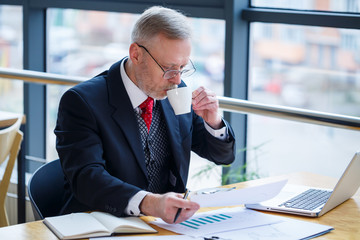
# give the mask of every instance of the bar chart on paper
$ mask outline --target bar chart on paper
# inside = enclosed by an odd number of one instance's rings
[[[162,228],[178,233],[197,237],[202,236],[209,234],[233,230],[265,225],[271,224],[279,222],[279,219],[269,215],[262,214],[252,210],[242,208],[225,208],[213,211],[195,214],[193,217],[181,223],[177,224],[168,224],[159,219],[150,223],[157,225]]]
[[[216,214],[212,215],[202,217],[194,218],[193,218],[189,220],[185,221],[179,224],[188,228],[195,229],[199,230],[202,226],[209,225],[210,225],[214,223],[218,223],[231,219],[232,217],[228,215],[224,214]]]

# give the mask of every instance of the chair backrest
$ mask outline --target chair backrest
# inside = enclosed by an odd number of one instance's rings
[[[0,165],[6,160],[8,160],[5,171],[0,183],[0,227],[9,225],[9,223],[5,207],[5,201],[10,181],[11,176],[14,166],[20,147],[22,139],[23,133],[19,130],[22,120],[22,116],[14,120],[14,123],[10,126],[4,129],[0,130]]]
[[[0,164],[1,164],[6,160],[10,153],[12,148],[13,148],[14,142],[18,131],[19,131],[22,119],[21,117],[20,117],[16,119],[15,118],[13,123],[8,127],[1,130],[0,131]]]
[[[38,220],[44,219],[45,217],[56,216],[58,215],[61,209],[63,202],[62,202],[65,191],[64,186],[64,176],[59,159],[58,159],[42,165],[39,169],[37,169],[31,178],[28,185],[28,194],[31,202],[34,215],[35,219]]]

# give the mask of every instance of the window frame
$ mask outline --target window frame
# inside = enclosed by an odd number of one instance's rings
[[[255,22],[293,24],[354,29],[360,29],[360,14],[316,11],[308,11],[251,7],[251,0],[171,0],[167,1],[153,0],[150,5],[147,0],[135,0],[131,1],[125,0],[2,0],[1,5],[18,5],[23,7],[24,69],[46,72],[46,36],[47,32],[46,19],[46,12],[48,8],[71,8],[75,9],[135,13],[141,13],[145,9],[153,5],[163,5],[180,10],[193,17],[221,19],[225,20],[225,61],[224,96],[247,100],[248,95],[249,41],[250,23]],[[30,159],[45,159],[46,155],[46,86],[42,84],[24,83],[24,109],[27,119],[25,140],[26,169],[32,171],[42,164]],[[237,141],[236,145],[237,149],[242,149],[246,146],[247,130],[247,120],[246,115],[227,112],[223,115],[233,126]],[[236,155],[235,167],[246,163],[246,156],[244,152]],[[18,211],[18,222],[21,223],[25,221],[25,208]],[[24,169],[19,174],[25,174]]]

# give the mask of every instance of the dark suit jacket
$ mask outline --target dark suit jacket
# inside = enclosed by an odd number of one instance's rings
[[[130,198],[139,191],[147,188],[148,184],[145,160],[136,118],[133,108],[120,76],[120,60],[108,70],[90,80],[77,85],[65,93],[60,102],[55,133],[57,137],[57,149],[66,178],[65,183],[68,193],[64,198],[64,206],[61,214],[70,212],[94,210],[106,211],[118,216],[122,216]],[[217,164],[229,164],[235,159],[235,143],[233,131],[229,125],[229,141],[222,141],[210,135],[204,127],[203,120],[192,111],[187,114],[176,116],[168,100],[158,100],[156,104],[161,104],[168,131],[173,158],[173,172],[176,178],[176,185],[168,191],[183,192],[187,181],[191,150]]]

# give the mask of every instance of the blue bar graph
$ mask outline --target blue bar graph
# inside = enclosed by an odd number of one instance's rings
[[[193,229],[199,229],[199,228],[186,224],[188,222],[186,221],[181,223],[180,224]]]
[[[233,217],[223,214],[217,214],[213,215],[207,216],[191,219],[187,220],[180,224],[186,227],[193,229],[200,229],[202,226],[211,224],[223,222],[232,218]]]
[[[186,222],[196,226],[200,226],[201,225],[191,220],[189,220]]]
[[[213,217],[218,219],[225,220],[227,219],[218,215],[214,215]]]
[[[220,222],[220,220],[213,217],[208,216],[205,218],[212,220],[216,222]]]
[[[205,226],[206,222],[202,221],[201,221],[198,219],[192,219],[192,221],[197,222],[201,224],[204,224]]]
[[[204,221],[208,223],[213,223],[213,222],[207,219],[203,218],[199,218],[199,219]]]

